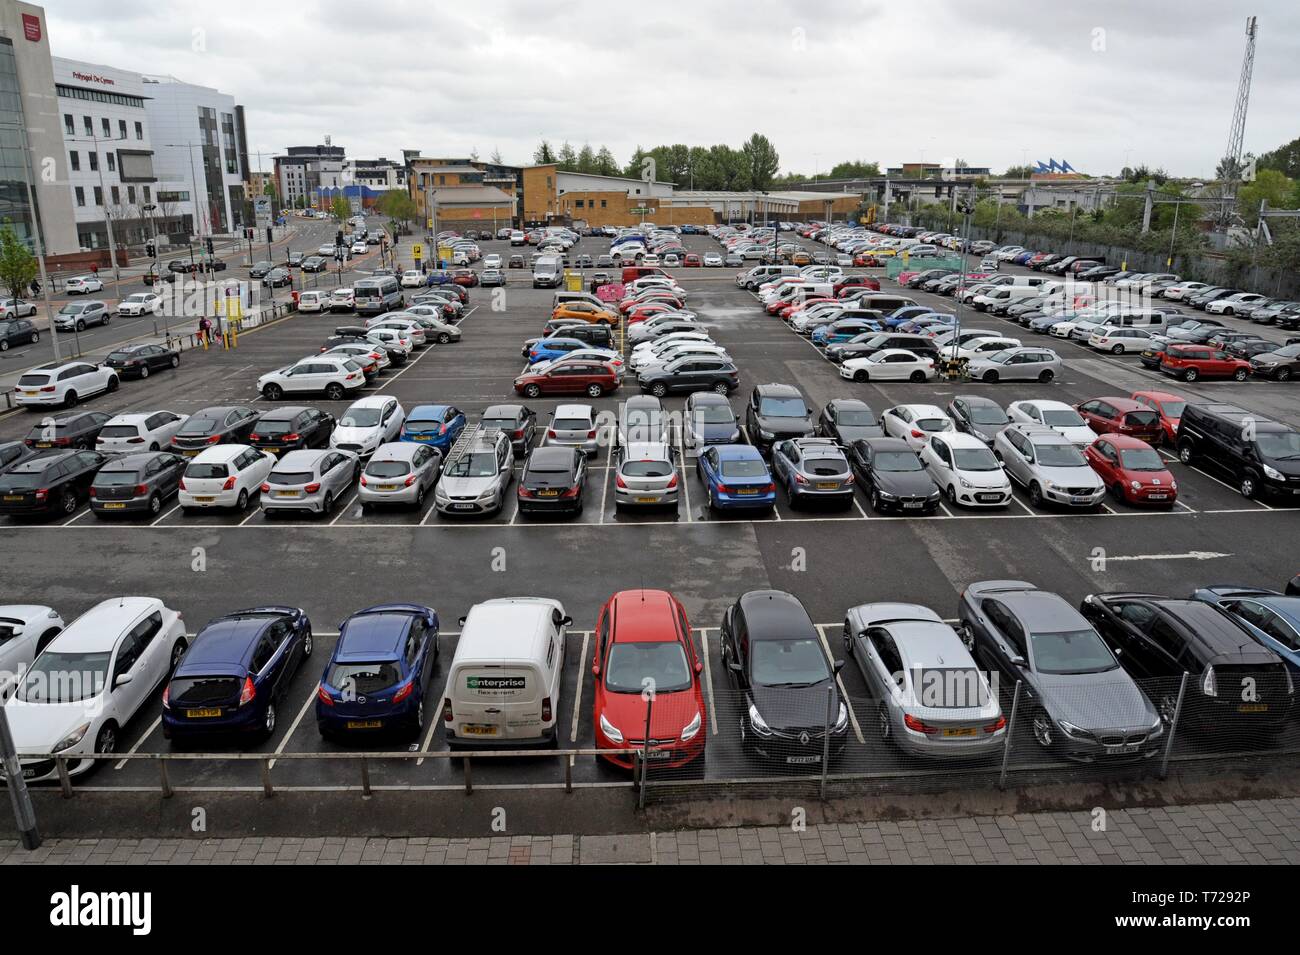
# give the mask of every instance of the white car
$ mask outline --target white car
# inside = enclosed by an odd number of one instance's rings
[[[703,256],[703,263],[704,267],[723,267],[723,257],[718,253],[709,252]]]
[[[377,370],[382,371],[390,367],[392,362],[385,350],[360,344],[350,343],[335,346],[321,353],[324,356],[349,358],[363,367],[372,362],[376,364]]]
[[[701,331],[697,332],[674,332],[654,339],[639,341],[633,347],[630,360],[635,360],[638,355],[657,354],[674,345],[690,342],[712,343],[713,339],[706,332]]]
[[[180,483],[178,501],[184,514],[199,509],[246,509],[251,499],[259,494],[261,486],[278,460],[275,455],[242,444],[218,444],[202,451],[189,461]]]
[[[342,311],[351,311],[355,308],[354,291],[351,287],[341,287],[333,290],[329,293],[329,308],[331,312]]]
[[[1253,306],[1266,300],[1267,296],[1256,293],[1241,292],[1214,300],[1206,305],[1205,311],[1210,314],[1231,316],[1243,307]]]
[[[408,356],[412,353],[414,345],[410,336],[401,331],[390,328],[376,328],[369,331],[366,337],[390,348],[399,351]]]
[[[34,659],[65,626],[60,614],[47,606],[33,605],[0,605],[0,703],[9,698],[15,688],[20,674],[29,668]]]
[[[938,406],[923,404],[901,404],[885,410],[881,416],[881,426],[887,435],[904,440],[914,450],[918,451],[925,447],[932,434],[957,431],[954,422]]]
[[[1020,347],[1022,342],[1018,339],[998,337],[975,338],[957,349],[957,356],[968,360],[983,357],[995,352]],[[951,349],[945,349],[944,353],[946,357],[951,354]]]
[[[933,360],[904,349],[884,349],[870,355],[847,359],[839,366],[840,377],[858,382],[879,381],[909,381],[920,382],[934,379],[937,374]]]
[[[162,410],[150,412],[120,414],[107,421],[100,431],[96,440],[96,450],[103,452],[118,451],[125,452],[145,450],[154,451],[170,447],[172,437],[177,433],[183,423],[188,419],[188,415]]]
[[[368,250],[366,241],[355,241],[351,247],[351,252],[355,255],[365,254]]]
[[[110,393],[118,390],[119,376],[109,368],[80,361],[48,363],[26,371],[19,378],[14,390],[16,402],[24,406],[43,406],[62,405],[73,407],[84,398],[105,392]]]
[[[1088,446],[1095,440],[1096,435],[1074,408],[1064,402],[1052,400],[1022,400],[1011,403],[1007,408],[1007,414],[1012,422],[1045,425],[1066,436],[1072,443],[1081,448]]]
[[[317,313],[322,312],[329,308],[331,296],[329,292],[310,290],[300,292],[297,309],[300,313]]]
[[[317,255],[328,257],[333,257],[336,251],[334,245],[321,245],[317,251]]]
[[[354,402],[340,418],[330,440],[330,447],[351,451],[361,457],[368,457],[382,444],[397,440],[406,419],[405,411],[395,397],[383,395],[369,395]]]
[[[539,361],[529,366],[528,371],[534,374],[551,367],[562,362],[585,361],[597,361],[608,364],[614,367],[616,374],[621,376],[623,371],[623,358],[617,351],[592,347],[576,349],[552,360]]]
[[[933,434],[920,450],[920,459],[927,472],[946,497],[950,504],[969,507],[1001,507],[1007,505],[1012,497],[1011,483],[1005,471],[993,453],[979,437],[954,431],[949,433]]]
[[[13,697],[4,705],[25,779],[31,782],[58,778],[55,760],[38,758],[50,754],[67,757],[65,765],[70,776],[86,773],[98,764],[90,755],[110,755],[117,750],[122,730],[142,708],[152,703],[156,689],[167,679],[186,649],[185,628],[181,615],[155,598],[126,596],[105,600],[88,610],[54,638],[36,658]]]
[[[329,400],[342,400],[348,393],[357,391],[365,385],[365,377],[362,367],[351,359],[339,356],[315,355],[302,359],[296,363],[265,374],[258,379],[256,388],[267,400],[278,401],[287,394],[308,392],[323,393]]]
[[[1097,327],[1089,336],[1088,343],[1093,349],[1118,355],[1130,350],[1140,352],[1150,343],[1151,333],[1144,329],[1109,326]]]
[[[64,291],[68,294],[88,294],[104,290],[104,282],[96,276],[76,276],[64,281]]]
[[[10,298],[0,302],[0,319],[4,319],[28,317],[34,317],[38,311],[35,303],[17,299]]]
[[[367,327],[372,330],[388,329],[396,332],[410,340],[413,347],[424,347],[429,343],[426,337],[425,330],[421,323],[412,318],[401,317],[391,314],[377,316],[367,321]]]
[[[712,343],[690,342],[678,344],[657,354],[651,354],[636,358],[635,362],[630,362],[633,371],[639,374],[648,370],[662,367],[684,356],[719,358],[730,362],[730,357],[723,346]]]
[[[401,288],[415,288],[424,286],[426,279],[424,274],[418,270],[407,270],[403,272],[400,281]]]
[[[483,269],[490,270],[494,269],[499,270],[503,267],[502,256],[496,253],[492,253],[485,257],[483,261]]]
[[[1209,283],[1191,281],[1193,282],[1183,282],[1166,288],[1162,294],[1163,298],[1170,301],[1178,301],[1190,298],[1199,292],[1210,289]]]
[[[147,314],[160,314],[163,308],[164,302],[162,296],[152,292],[145,292],[141,293],[133,293],[118,303],[117,312],[118,316],[139,316]]]

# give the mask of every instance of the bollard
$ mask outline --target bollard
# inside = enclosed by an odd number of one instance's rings
[[[461,759],[464,779],[465,791],[467,795],[473,793],[472,776],[472,760],[462,755]]]
[[[56,757],[56,766],[63,798],[70,799],[74,797],[74,791],[71,784],[70,776],[67,769],[66,760],[64,757]]]
[[[565,792],[571,794],[573,791],[573,778],[574,758],[573,754],[568,754],[564,757],[565,779]]]
[[[163,798],[172,798],[174,794],[169,778],[167,766],[167,760],[164,758],[159,758],[158,763],[160,779],[160,787]]]
[[[274,794],[270,775],[271,767],[271,763],[269,759],[261,759],[261,775],[264,794],[264,797],[271,798]]]
[[[363,796],[368,797],[372,795],[370,776],[368,761],[367,757],[362,757],[360,762]]]
[[[1017,680],[1014,690],[1011,713],[1006,730],[1006,735],[1004,739],[1004,749],[998,785],[998,789],[1004,789],[1012,743],[1013,732],[1015,726],[1019,700],[1021,695],[1022,681]]]

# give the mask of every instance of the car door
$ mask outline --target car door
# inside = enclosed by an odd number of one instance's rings
[[[1134,600],[1113,600],[1106,603],[1103,611],[1085,614],[1111,647],[1119,651],[1117,655],[1125,670],[1135,677],[1141,678],[1163,675],[1164,669],[1161,664],[1161,656],[1155,643],[1147,636],[1146,632],[1159,615],[1148,603]]]
[[[1099,441],[1085,448],[1085,455],[1092,466],[1107,487],[1111,486],[1120,479],[1119,470],[1119,460],[1117,450],[1107,441]]]
[[[1006,431],[1006,438],[1014,453],[1010,455],[1008,460],[1002,462],[1005,469],[1011,477],[1023,486],[1027,486],[1034,479],[1033,466],[1035,456],[1032,444],[1024,435],[1014,431]]]
[[[126,722],[137,709],[148,690],[147,661],[142,659],[141,646],[137,626],[132,626],[118,640],[115,649],[108,687],[105,694],[106,703],[105,716],[116,719],[120,725]],[[118,681],[124,676],[129,676],[129,682],[119,685]]]
[[[104,455],[94,451],[79,451],[67,462],[70,466],[70,474],[69,481],[79,500],[88,500],[90,487],[93,482],[96,472],[106,459]]]
[[[1283,657],[1293,661],[1300,650],[1300,635],[1292,625],[1271,609],[1253,600],[1243,599],[1232,601],[1225,601],[1223,607],[1240,617],[1253,627],[1253,633],[1260,642]]]
[[[920,458],[931,477],[941,489],[957,485],[958,480],[954,470],[951,450],[944,439],[936,435],[931,437],[925,446],[921,449]]]
[[[794,466],[798,459],[798,449],[792,440],[785,440],[775,445],[771,451],[772,470],[775,477],[785,485],[788,491],[793,480]]]

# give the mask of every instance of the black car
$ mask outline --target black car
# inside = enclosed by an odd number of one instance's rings
[[[856,440],[883,436],[883,432],[880,427],[878,417],[866,402],[851,398],[837,398],[828,402],[820,414],[814,433],[820,436],[832,438],[841,446],[847,447]]]
[[[1277,734],[1287,726],[1294,700],[1294,688],[1283,659],[1254,639],[1248,629],[1223,608],[1203,601],[1139,593],[1088,594],[1080,605],[1082,613],[1117,653],[1127,672],[1147,682],[1165,720],[1173,719],[1183,673],[1189,674],[1178,724],[1229,736],[1242,730]]]
[[[292,276],[289,270],[277,267],[267,272],[262,278],[262,285],[265,287],[274,288],[292,285]]]
[[[306,272],[318,273],[326,270],[328,266],[328,259],[322,256],[315,255],[304,258],[300,265],[301,271]]]
[[[35,450],[62,448],[93,449],[100,432],[113,415],[99,411],[66,411],[45,418],[38,424],[33,426],[24,440],[25,445]]]
[[[687,393],[701,391],[711,391],[724,396],[739,387],[739,372],[734,363],[729,360],[709,355],[686,354],[665,365],[647,369],[638,375],[638,383],[642,392],[660,397],[673,393]]]
[[[1117,267],[1099,265],[1084,270],[1077,275],[1077,279],[1089,281],[1099,281],[1111,276],[1117,275],[1120,271]]]
[[[585,453],[579,448],[556,446],[543,446],[537,448],[529,455],[517,487],[517,500],[519,513],[563,513],[580,514],[583,509],[588,472]]]
[[[560,321],[547,323],[548,332],[544,337],[555,337],[574,338],[593,348],[613,349],[615,345],[613,335],[608,326],[590,323],[559,320]],[[525,341],[521,356],[526,358],[531,350],[543,338],[531,338]],[[549,330],[554,323],[554,332]]]
[[[1249,498],[1267,492],[1290,504],[1300,503],[1300,432],[1284,424],[1229,404],[1187,404],[1180,419],[1175,442],[1180,460],[1187,465],[1207,464],[1229,475],[1243,496]]]
[[[1241,338],[1227,343],[1223,350],[1232,357],[1245,360],[1249,360],[1257,355],[1272,351],[1277,348],[1277,343],[1259,338]]]
[[[247,444],[250,435],[260,418],[260,413],[250,408],[242,406],[217,406],[200,410],[189,417],[171,440],[171,450],[191,458],[210,446],[222,443]]]
[[[276,267],[273,262],[264,260],[256,263],[251,266],[249,272],[250,278],[259,279],[263,278]]]
[[[904,513],[933,513],[939,506],[941,495],[940,490],[923,466],[917,453],[902,440],[890,437],[875,437],[853,441],[848,447],[849,462],[857,479],[869,497],[873,510],[881,513],[892,510]]]
[[[88,498],[90,486],[96,472],[108,459],[106,455],[90,450],[52,450],[41,452],[14,466],[0,476],[0,515],[27,516],[69,516],[75,513],[80,503]]]
[[[177,368],[180,363],[180,351],[155,344],[132,344],[120,347],[109,353],[103,364],[117,371],[120,377],[133,377],[146,378],[154,371]]]
[[[277,454],[287,451],[328,447],[331,436],[336,426],[334,415],[314,408],[302,406],[280,406],[264,413],[257,422],[256,427],[248,436],[248,443],[262,451]]]
[[[26,318],[7,318],[0,320],[0,352],[7,351],[10,347],[38,343],[40,335],[38,331],[30,320]]]
[[[182,260],[172,260],[167,263],[166,267],[169,272],[173,274],[187,274],[196,270],[196,265],[194,262]]]
[[[128,514],[156,516],[161,513],[163,502],[177,493],[180,481],[188,462],[181,456],[170,452],[146,451],[128,454],[108,460],[95,475],[89,491],[91,511],[99,519]]]
[[[792,773],[820,771],[829,731],[829,757],[836,759],[848,743],[849,713],[835,680],[844,661],[829,662],[818,632],[803,605],[791,594],[773,589],[747,592],[725,611],[721,627],[721,659],[730,685],[737,693],[742,748],[747,754],[787,766]]]
[[[1004,409],[996,402],[984,396],[972,395],[957,395],[949,403],[945,410],[959,431],[975,436],[991,447],[996,436],[1010,421]]]
[[[523,404],[501,404],[488,407],[483,413],[480,424],[483,430],[499,429],[506,432],[511,438],[515,456],[517,460],[526,455],[535,437],[537,425],[537,416],[533,410]]]
[[[33,456],[37,453],[24,442],[20,441],[0,442],[0,475],[19,463]]]
[[[305,257],[303,252],[289,252],[284,265],[291,268],[301,266]]]
[[[749,441],[765,455],[769,454],[774,442],[785,439],[812,436],[815,430],[813,409],[796,387],[784,384],[771,383],[755,386],[746,405],[745,420]]]
[[[339,345],[350,344],[362,345],[387,355],[393,367],[400,367],[408,361],[409,353],[370,338],[365,333],[366,329],[343,326],[335,330],[335,334],[326,338],[324,344],[319,351],[323,353]]]

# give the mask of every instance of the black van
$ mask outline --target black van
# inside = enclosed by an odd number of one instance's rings
[[[1176,445],[1181,462],[1188,465],[1203,462],[1230,474],[1243,497],[1252,498],[1260,494],[1271,494],[1300,505],[1300,433],[1288,426],[1232,405],[1217,404],[1188,404],[1181,417],[1176,437]]]

